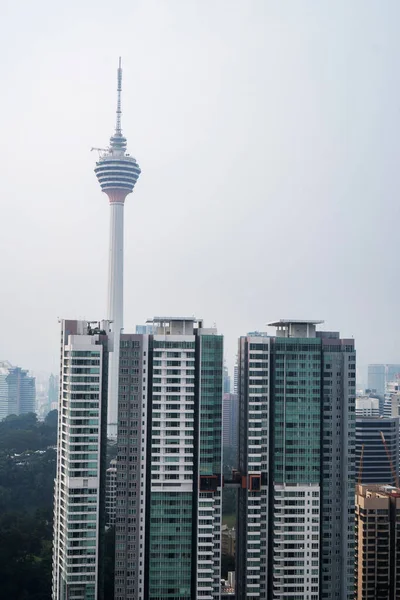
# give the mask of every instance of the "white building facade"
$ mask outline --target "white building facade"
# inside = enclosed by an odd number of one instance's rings
[[[54,504],[53,572],[52,600],[97,600],[102,561],[101,552],[101,539],[104,532],[104,482],[103,468],[106,443],[107,379],[109,344],[109,325],[107,321],[97,324],[80,321],[63,320],[61,326],[60,388],[58,424],[57,465]]]

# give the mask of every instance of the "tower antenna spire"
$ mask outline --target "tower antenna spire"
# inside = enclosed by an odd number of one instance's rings
[[[122,135],[121,126],[121,113],[122,115],[121,107],[121,103],[122,81],[122,66],[121,57],[119,57],[119,64],[117,72],[117,99],[116,122],[116,135]]]

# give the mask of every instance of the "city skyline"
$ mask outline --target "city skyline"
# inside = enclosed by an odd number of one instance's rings
[[[397,339],[390,325],[397,315],[396,224],[398,93],[391,74],[398,70],[397,30],[400,5],[390,0],[384,12],[373,2],[336,3],[328,8],[310,1],[286,4],[223,2],[213,9],[213,26],[209,28],[209,10],[189,0],[184,7],[157,2],[158,10],[121,1],[118,13],[90,1],[83,8],[74,1],[59,12],[45,2],[23,12],[19,5],[11,6],[5,19],[4,56],[14,55],[13,62],[4,60],[3,81],[8,91],[0,100],[5,145],[0,151],[3,168],[4,229],[0,245],[1,255],[13,255],[0,268],[8,289],[0,301],[1,313],[6,315],[0,349],[0,357],[49,373],[57,369],[58,316],[104,318],[107,300],[98,292],[106,287],[108,213],[93,177],[91,148],[107,140],[115,98],[109,93],[117,56],[123,55],[125,69],[125,106],[129,106],[124,124],[133,155],[138,154],[146,176],[126,208],[126,271],[131,277],[126,289],[125,328],[133,332],[134,325],[159,312],[199,314],[225,332],[227,361],[232,368],[238,333],[263,329],[265,320],[282,314],[303,317],[324,314],[328,329],[340,328],[358,340],[359,364],[397,362]],[[41,323],[42,337],[37,341],[29,316],[33,311]],[[162,303],[156,289],[169,289]],[[259,262],[265,264],[265,277],[259,277]],[[88,229],[96,231],[88,244]],[[19,36],[9,36],[16,26]],[[318,280],[318,292],[311,283]]]
[[[374,587],[395,591],[400,559],[395,550],[400,529],[400,361],[395,323],[397,315],[397,191],[400,181],[397,156],[400,91],[392,76],[400,66],[400,43],[397,30],[400,6],[393,0],[382,11],[373,0],[333,3],[220,0],[213,8],[198,2],[119,3],[117,11],[100,0],[54,8],[50,0],[40,0],[34,10],[11,4],[5,19],[3,80],[8,92],[0,98],[3,180],[1,261],[0,418],[5,435],[2,451],[5,556],[11,565],[4,576],[7,597],[23,588],[53,600],[218,600],[234,592],[236,600],[354,600],[354,586],[359,597],[367,598]],[[111,77],[118,57],[115,129],[106,147],[102,142],[111,113]],[[38,524],[28,528],[30,513],[19,519],[13,507],[29,506]],[[127,75],[123,98],[127,117],[122,130],[122,56]],[[142,172],[136,155],[146,176],[124,207]]]

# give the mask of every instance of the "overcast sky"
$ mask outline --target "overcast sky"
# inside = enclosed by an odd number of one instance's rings
[[[359,362],[400,362],[399,325],[399,140],[400,4],[398,0],[215,0],[23,1],[3,0],[0,10],[1,36],[0,152],[2,187],[0,219],[0,356],[31,370],[57,370],[59,346],[58,317],[98,319],[106,315],[106,298],[109,207],[92,171],[97,157],[91,146],[106,147],[114,125],[117,56],[123,59],[123,131],[128,140],[128,151],[137,158],[143,173],[132,195],[127,198],[125,212],[125,332],[154,315],[196,315],[225,334],[228,363],[233,364],[237,337],[279,318],[325,318],[325,327],[356,338]]]

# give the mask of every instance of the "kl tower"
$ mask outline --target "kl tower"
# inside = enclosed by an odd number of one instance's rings
[[[100,184],[102,190],[108,197],[110,205],[110,231],[108,285],[108,319],[113,322],[112,328],[114,333],[114,351],[109,354],[108,409],[107,429],[108,437],[116,440],[117,434],[120,337],[123,326],[123,265],[124,243],[124,204],[126,196],[132,192],[141,172],[140,168],[136,160],[127,153],[127,139],[122,135],[121,122],[121,101],[122,79],[121,57],[117,74],[117,104],[115,133],[110,139],[110,145],[108,149],[101,151],[100,158],[96,164],[95,173]]]

